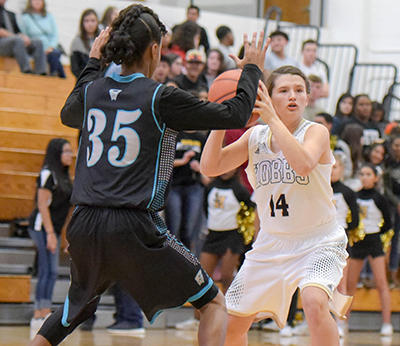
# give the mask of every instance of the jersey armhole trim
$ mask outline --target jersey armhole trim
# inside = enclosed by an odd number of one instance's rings
[[[158,128],[161,133],[163,132],[163,128],[162,130],[161,125],[157,119],[155,112],[156,112],[155,107],[155,103],[158,92],[160,89],[162,85],[161,83],[155,90],[153,94],[152,103],[152,107],[151,105],[153,118]]]
[[[85,88],[84,99],[84,118],[82,126],[82,129],[84,129],[86,125],[87,115],[87,100],[86,102],[87,98],[87,94],[88,88],[93,82],[94,81],[90,82]],[[79,141],[80,143],[80,140]]]

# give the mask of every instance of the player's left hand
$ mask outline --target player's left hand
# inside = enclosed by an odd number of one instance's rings
[[[268,38],[264,45],[264,31],[260,31],[258,41],[257,38],[257,32],[254,32],[252,36],[251,43],[248,41],[248,37],[246,33],[244,35],[244,55],[243,59],[240,59],[236,56],[232,54],[229,54],[229,57],[233,59],[239,68],[243,69],[246,64],[253,64],[257,65],[262,72],[264,69],[264,62],[267,49],[270,43],[270,38]]]
[[[96,38],[91,49],[90,54],[90,58],[95,58],[100,59],[101,55],[101,48],[107,43],[111,29],[110,27],[106,27],[106,29],[102,30],[98,36]]]
[[[261,119],[267,124],[268,124],[270,120],[277,117],[277,116],[268,92],[268,90],[264,83],[261,81],[259,81],[259,85],[257,93],[258,96],[254,106],[253,113],[255,113],[259,114]]]

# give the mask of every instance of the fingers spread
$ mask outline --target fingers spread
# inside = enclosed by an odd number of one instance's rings
[[[268,37],[263,48],[263,52],[265,56],[265,54],[267,49],[268,49],[271,39],[271,38]]]
[[[248,49],[249,45],[247,33],[244,33],[244,37],[243,39],[245,50]]]
[[[264,33],[265,32],[261,31],[259,37],[257,47],[258,50],[261,50],[262,48],[263,43],[264,39]]]
[[[252,45],[255,46],[257,36],[257,32],[253,32],[252,39]]]

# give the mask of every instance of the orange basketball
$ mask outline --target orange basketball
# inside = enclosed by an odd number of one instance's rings
[[[238,82],[240,78],[242,71],[241,69],[235,69],[233,70],[229,70],[224,72],[217,77],[212,84],[209,90],[208,96],[208,100],[212,102],[221,103],[226,100],[233,98],[236,94]],[[249,120],[245,126],[248,127],[255,125],[256,120],[260,117],[258,114],[252,113]]]

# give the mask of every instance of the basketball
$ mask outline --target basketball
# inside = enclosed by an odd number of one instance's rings
[[[240,78],[242,71],[241,69],[235,69],[233,70],[229,70],[224,72],[217,77],[212,84],[209,90],[208,96],[208,100],[212,102],[221,103],[226,100],[233,98],[236,94],[238,82]],[[252,113],[245,127],[253,126],[259,117],[259,114]]]

